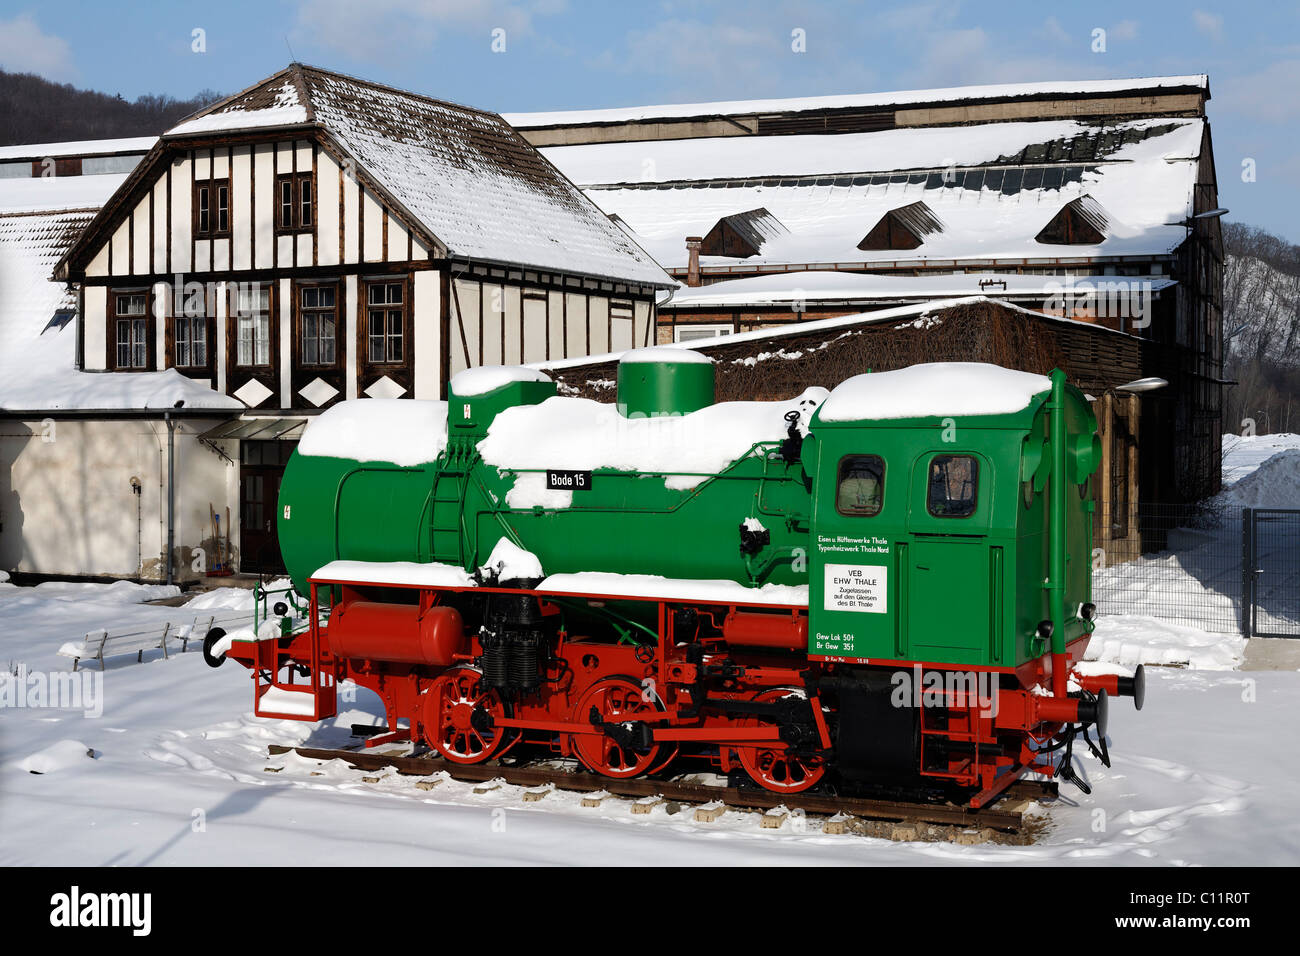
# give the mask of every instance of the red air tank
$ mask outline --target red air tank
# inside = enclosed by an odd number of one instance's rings
[[[461,616],[455,608],[439,605],[428,608],[422,615],[418,606],[353,600],[334,609],[328,625],[328,639],[332,653],[339,658],[383,661],[446,667],[455,662],[455,655],[467,652],[468,646]]]
[[[806,650],[808,637],[808,620],[806,615],[794,615],[787,613],[769,613],[735,610],[725,618],[722,627],[723,638],[728,644],[741,646],[775,648],[794,650]]]

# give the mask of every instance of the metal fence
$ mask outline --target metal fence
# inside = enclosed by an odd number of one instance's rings
[[[1145,615],[1191,625],[1207,631],[1257,636],[1300,636],[1300,510],[1217,508],[1200,505],[1141,504],[1112,514],[1099,512],[1095,526],[1093,595],[1101,614]]]
[[[1251,636],[1300,636],[1300,509],[1250,509],[1245,512],[1242,550],[1246,572],[1243,576],[1243,589],[1247,596],[1243,625]]]

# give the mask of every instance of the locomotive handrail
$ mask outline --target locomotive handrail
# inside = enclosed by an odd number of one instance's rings
[[[334,559],[342,558],[339,547],[339,524],[338,517],[341,513],[340,505],[343,487],[347,480],[354,475],[365,472],[395,472],[401,474],[411,473],[411,469],[399,466],[385,467],[362,465],[349,470],[339,477],[334,494],[333,513],[335,517],[334,524]],[[416,553],[418,554],[418,540]]]

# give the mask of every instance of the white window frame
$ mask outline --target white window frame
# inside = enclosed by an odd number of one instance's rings
[[[734,334],[734,328],[732,324],[696,323],[680,323],[674,325],[674,342],[678,343]],[[682,332],[696,332],[699,331],[708,331],[709,335],[691,335],[683,338]]]

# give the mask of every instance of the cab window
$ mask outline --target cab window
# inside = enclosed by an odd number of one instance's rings
[[[976,509],[978,485],[978,461],[971,455],[938,455],[930,460],[927,496],[927,509],[930,515],[943,518],[962,518],[971,516]]]
[[[883,505],[884,460],[878,455],[849,455],[839,462],[836,498],[836,508],[839,513],[846,516],[863,517],[873,516],[879,513]]]

